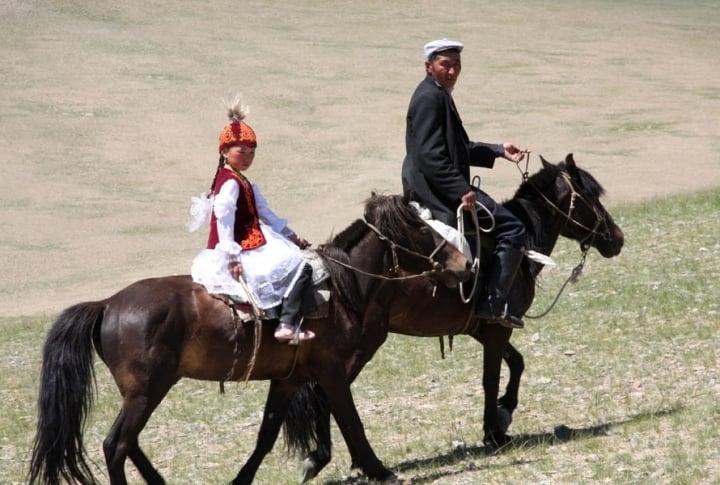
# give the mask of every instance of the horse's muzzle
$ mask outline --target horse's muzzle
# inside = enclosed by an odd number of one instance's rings
[[[614,226],[608,233],[607,237],[599,238],[595,246],[598,251],[603,257],[608,258],[619,255],[624,245],[624,233],[618,226]]]

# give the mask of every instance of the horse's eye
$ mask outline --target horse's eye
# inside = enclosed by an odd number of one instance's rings
[[[426,226],[422,226],[420,229],[421,236],[422,235],[426,235],[430,234],[430,228],[429,228]]]

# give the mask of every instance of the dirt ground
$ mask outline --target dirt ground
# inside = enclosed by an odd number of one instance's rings
[[[714,0],[692,2],[595,0],[460,2],[439,11],[429,1],[294,2],[283,5],[259,1],[181,2],[35,1],[0,1],[0,155],[2,162],[0,228],[0,317],[55,313],[76,302],[103,298],[139,278],[189,272],[190,261],[205,242],[206,232],[187,233],[189,199],[208,188],[217,159],[216,138],[226,119],[220,99],[229,92],[242,91],[252,111],[248,119],[261,143],[249,177],[259,182],[273,207],[303,236],[320,243],[361,215],[363,201],[372,190],[389,193],[400,192],[399,171],[404,152],[404,115],[410,95],[423,75],[422,45],[443,35],[464,41],[463,72],[454,95],[471,138],[484,141],[513,141],[532,150],[530,172],[539,169],[538,154],[557,162],[569,152],[606,187],[608,207],[720,185],[720,28],[720,9]],[[494,170],[482,172],[485,189],[500,199],[509,197],[521,179],[514,166],[499,161]],[[632,251],[632,234],[628,234],[627,250]]]

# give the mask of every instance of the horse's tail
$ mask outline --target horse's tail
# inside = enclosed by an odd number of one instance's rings
[[[62,482],[88,484],[95,483],[87,458],[82,433],[93,399],[96,384],[93,366],[93,329],[103,319],[104,305],[99,302],[79,304],[66,309],[58,318],[49,331],[44,345],[38,404],[38,418],[37,431],[34,441],[29,471],[29,483],[58,484]]]
[[[306,383],[300,388],[291,401],[284,422],[284,440],[289,454],[298,454],[305,456],[319,447],[329,445],[323,442],[323,437],[319,436],[318,432],[325,424],[329,427],[329,405],[325,393],[317,383]]]

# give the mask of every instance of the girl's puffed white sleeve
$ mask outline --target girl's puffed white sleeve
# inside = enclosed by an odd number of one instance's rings
[[[288,220],[284,218],[279,217],[270,207],[259,187],[253,183],[252,185],[259,217],[261,221],[271,227],[276,232],[287,236],[291,231],[288,226]]]
[[[218,237],[219,241],[215,249],[225,253],[230,261],[235,260],[242,250],[241,246],[234,240],[234,231],[237,202],[240,192],[239,184],[234,180],[230,179],[224,182],[214,199],[213,210],[217,220]]]

